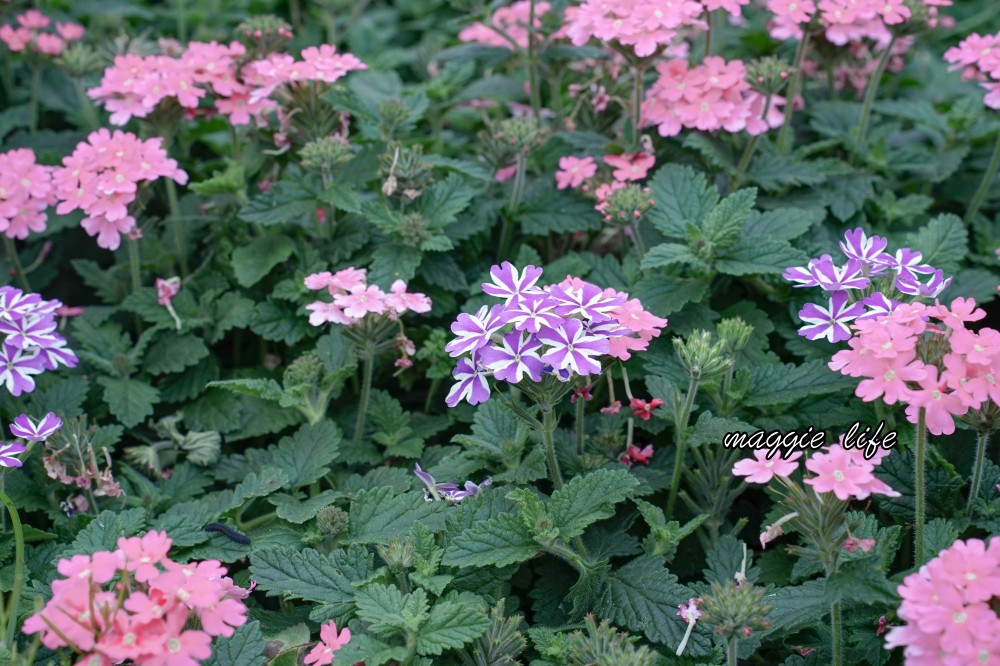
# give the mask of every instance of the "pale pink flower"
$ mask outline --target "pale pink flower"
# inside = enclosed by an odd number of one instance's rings
[[[636,181],[646,178],[649,170],[655,163],[655,156],[637,152],[637,153],[618,155],[605,155],[603,159],[606,164],[615,169],[612,175],[616,181]]]
[[[582,157],[566,156],[559,159],[559,170],[555,175],[558,189],[575,188],[579,187],[588,179],[593,177],[597,171],[597,165],[593,158],[589,156]]]
[[[759,449],[754,451],[753,458],[746,458],[735,463],[732,472],[735,476],[745,476],[748,483],[767,484],[774,476],[789,477],[798,467],[798,459],[802,457],[802,451],[795,451],[785,458],[780,455],[781,451]],[[774,453],[768,460],[768,454]]]
[[[339,633],[333,620],[320,627],[320,642],[305,656],[304,664],[314,664],[318,666],[323,666],[333,663],[335,652],[351,641],[351,631],[345,627]]]

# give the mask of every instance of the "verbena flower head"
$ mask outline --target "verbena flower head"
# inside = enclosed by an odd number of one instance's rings
[[[995,664],[1000,658],[1000,644],[996,638],[1000,629],[1000,621],[990,604],[1000,595],[1000,538],[991,538],[988,544],[977,538],[956,542],[914,573],[907,576],[897,590],[902,599],[896,615],[907,624],[892,627],[886,635],[886,649],[903,647],[907,663],[948,664]]]
[[[43,609],[27,619],[22,627],[25,634],[38,634],[43,645],[49,649],[70,648],[77,656],[79,664],[112,664],[127,660],[152,666],[193,666],[210,657],[212,636],[231,637],[236,629],[246,623],[246,606],[232,595],[232,581],[225,577],[227,570],[214,560],[181,564],[168,558],[171,541],[164,532],[149,532],[143,537],[119,538],[116,551],[105,551],[59,560],[58,571],[63,577],[52,582],[52,596]]]
[[[320,627],[320,642],[305,656],[303,663],[308,665],[323,666],[333,663],[335,652],[351,641],[351,630],[345,627],[339,633],[335,623],[331,620]]]
[[[62,420],[58,418],[54,412],[49,412],[36,424],[27,414],[22,414],[15,418],[13,422],[10,426],[11,433],[16,437],[35,442],[41,442],[45,441],[62,427]]]
[[[920,410],[924,409],[927,429],[934,435],[951,434],[955,429],[955,418],[983,408],[989,402],[1000,402],[1000,332],[987,327],[976,333],[965,328],[965,322],[981,320],[986,314],[971,299],[956,298],[950,308],[938,303],[930,307],[920,303],[902,304],[882,317],[854,322],[855,335],[849,342],[850,348],[836,353],[828,367],[847,376],[863,378],[854,393],[868,403],[879,398],[888,404],[902,403],[906,405],[906,417],[912,423],[917,423]]]
[[[804,483],[811,486],[817,494],[831,492],[841,501],[853,499],[865,499],[874,493],[898,498],[900,494],[875,477],[874,470],[880,459],[866,460],[859,449],[845,449],[840,443],[828,447],[822,452],[813,455],[805,462],[805,467],[816,475],[804,479]]]
[[[58,23],[53,26],[50,18],[35,8],[16,16],[17,25],[7,24],[0,26],[0,39],[11,52],[20,52],[28,49],[42,55],[59,56],[69,43],[83,39],[84,27],[73,23]]]
[[[13,150],[0,154],[0,229],[8,238],[25,239],[31,231],[40,232],[45,231],[47,218],[46,209],[56,203],[55,192],[52,183],[52,168],[37,164],[34,150],[25,148]]]
[[[983,36],[974,32],[957,46],[950,49],[944,54],[944,60],[951,64],[950,70],[962,70],[962,79],[976,81],[987,91],[983,101],[989,108],[1000,109],[1000,34]]]
[[[47,370],[54,370],[61,365],[71,368],[76,366],[78,359],[74,352],[66,348],[66,340],[56,332],[57,327],[56,310],[63,305],[58,300],[45,301],[37,294],[29,294],[10,286],[0,287],[0,336],[4,336],[0,348],[0,380],[14,397],[34,391],[35,386],[34,377]]]
[[[778,39],[801,38],[803,27],[817,17],[826,40],[835,45],[841,46],[870,39],[883,50],[892,39],[894,29],[915,19],[920,19],[932,28],[940,23],[939,8],[953,5],[951,0],[823,0],[767,0],[767,8],[775,15],[768,27],[772,36]],[[915,16],[911,6],[919,10]]]
[[[446,501],[452,504],[457,504],[468,497],[478,494],[484,488],[492,485],[492,477],[487,477],[478,485],[471,481],[466,481],[464,487],[452,482],[437,483],[432,475],[420,468],[419,464],[415,464],[414,473],[426,486],[425,497],[428,501]]]
[[[775,476],[788,477],[798,468],[798,459],[802,457],[802,452],[798,451],[792,453],[786,458],[777,453],[769,457],[770,450],[758,449],[754,453],[752,458],[748,458],[735,462],[732,471],[733,475],[746,477],[747,483],[766,484]]]
[[[556,284],[538,286],[543,269],[528,265],[522,271],[506,261],[490,270],[492,282],[483,284],[483,291],[504,301],[492,306],[484,306],[474,314],[461,313],[450,328],[456,337],[444,347],[451,356],[460,357],[452,375],[457,381],[445,399],[452,408],[464,399],[475,405],[490,398],[489,377],[515,384],[529,380],[538,383],[551,376],[562,382],[602,373],[602,363],[608,358],[627,359],[632,351],[645,349],[652,338],[657,337],[667,321],[645,312],[637,300],[629,300],[627,294],[600,287],[571,276]]]
[[[133,134],[116,130],[113,134],[106,129],[101,129],[90,134],[85,141],[78,144],[71,155],[63,159],[63,166],[54,170],[53,177],[58,201],[57,212],[62,215],[78,209],[86,213],[81,225],[90,236],[96,236],[99,247],[116,251],[120,245],[122,236],[136,230],[136,222],[129,211],[129,206],[135,199],[140,184],[167,177],[182,185],[187,183],[188,177],[167,154],[159,137],[143,141]]]
[[[668,47],[684,33],[706,30],[705,14],[706,8],[701,2],[690,0],[673,0],[666,2],[659,0],[587,0],[578,7],[567,8],[565,32],[575,46],[582,46],[592,38],[605,42],[610,42],[631,52],[638,58],[646,58]],[[742,1],[724,3],[733,6],[747,3]],[[718,5],[723,3],[711,1],[707,4]]]
[[[431,309],[431,300],[424,294],[407,292],[406,284],[400,280],[394,281],[388,294],[375,285],[367,285],[367,270],[350,267],[334,273],[323,272],[310,275],[305,278],[305,287],[315,291],[325,291],[333,297],[332,301],[317,301],[305,306],[311,313],[309,321],[314,326],[320,326],[326,323],[334,323],[348,326],[358,324],[370,315],[383,316],[393,321],[406,312],[425,313]]]
[[[529,19],[531,11],[531,0],[520,0],[506,7],[496,8],[487,24],[477,22],[459,32],[458,37],[459,41],[503,48],[513,51],[516,47],[524,50],[528,47],[529,33]],[[552,5],[547,2],[536,2],[534,8],[534,29],[539,32],[542,26],[541,17],[550,11]],[[540,35],[536,32],[536,42]]]
[[[952,278],[944,276],[943,272],[923,262],[922,253],[906,248],[897,249],[894,254],[887,250],[888,240],[878,236],[868,236],[861,227],[847,232],[839,245],[843,256],[835,258],[828,254],[812,259],[803,267],[788,267],[782,276],[798,288],[819,287],[830,294],[825,303],[807,303],[798,314],[804,324],[798,334],[811,340],[824,338],[833,343],[849,340],[852,336],[851,323],[880,318],[893,311],[903,303],[921,298],[934,298],[950,285]]]

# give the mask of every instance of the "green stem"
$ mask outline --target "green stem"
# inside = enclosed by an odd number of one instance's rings
[[[543,420],[542,437],[550,475],[554,488],[558,490],[563,487],[563,481],[559,466],[554,443],[554,433],[556,426],[556,417],[553,409],[550,407],[543,411]]]
[[[644,79],[645,69],[639,65],[633,66],[633,83],[630,104],[630,117],[632,134],[629,138],[629,142],[632,150],[634,151],[640,148],[639,142],[641,117],[641,105],[643,100],[644,86]]]
[[[166,178],[165,183],[172,229],[174,238],[175,250],[179,264],[182,278],[187,278],[189,272],[188,269],[187,257],[185,251],[183,232],[181,221],[179,201],[175,182],[170,178]]]
[[[915,503],[914,542],[915,550],[914,563],[917,568],[924,564],[924,552],[925,494],[926,441],[927,437],[925,423],[926,413],[925,408],[920,408],[918,416],[918,422],[916,428],[914,471],[915,479]]]
[[[24,549],[24,539],[23,528],[16,508],[13,502],[4,492],[0,492],[0,501],[5,505],[7,512],[10,516],[15,542],[14,576],[7,608],[7,622],[4,645],[13,651],[20,600],[24,582],[26,569]]]
[[[881,57],[874,73],[867,86],[856,136],[858,142],[861,144],[865,143],[873,105],[883,76],[888,65],[896,39],[894,35]]]
[[[128,252],[132,289],[132,293],[137,293],[141,287],[140,268],[140,256],[139,252],[138,241],[130,236],[127,239]]]
[[[738,662],[738,638],[734,636],[728,641],[726,648],[727,666],[737,666]]]
[[[711,55],[714,29],[714,18],[715,12],[709,11],[707,17],[707,30],[705,34],[704,50],[703,55],[703,60]]]
[[[528,35],[528,45],[527,52],[530,101],[534,120],[540,121],[541,102],[538,76],[535,37],[535,28],[534,24],[536,13],[536,0],[529,0]]]
[[[8,256],[15,270],[16,277],[22,288],[26,292],[32,292],[26,273],[20,261],[14,240],[4,234],[4,240]]]
[[[761,135],[759,134],[751,137],[746,146],[737,167],[736,173],[732,181],[732,191],[737,190],[743,179],[758,145],[760,140]],[[762,120],[766,123],[773,97],[769,94],[766,99],[765,105],[762,116]]]
[[[100,120],[93,103],[87,96],[84,89],[82,80],[78,78],[73,78],[74,86],[79,102],[83,118],[89,130],[97,130],[100,126]]]
[[[798,96],[802,80],[802,64],[808,49],[810,37],[809,33],[805,32],[797,48],[793,65],[792,79],[789,86],[789,92],[784,109],[785,113],[784,121],[778,139],[778,152],[785,155],[790,151],[793,136],[792,131],[792,122],[796,97]]]
[[[671,485],[666,512],[668,521],[672,518],[679,488],[686,444],[686,429],[699,384],[699,375],[692,374],[684,404],[680,413],[676,418],[676,451],[674,468],[672,474]]]
[[[33,66],[30,87],[29,114],[29,131],[31,136],[34,136],[38,128],[39,112],[39,94],[41,82],[41,69],[37,66]]]
[[[630,222],[630,228],[631,226],[633,240],[639,260],[641,263],[646,253],[644,242],[642,241],[639,228],[639,219],[635,219]]]
[[[360,398],[357,415],[356,425],[353,439],[353,443],[357,446],[361,441],[364,429],[374,371],[374,354],[370,351],[366,351],[364,355],[363,364],[363,373]]]
[[[973,504],[974,500],[978,497],[982,480],[986,456],[989,445],[990,432],[983,430],[978,435],[976,455],[969,494],[967,512],[971,514]]]
[[[584,398],[578,395],[576,405],[576,433],[577,455],[582,456],[584,452],[585,436],[584,427],[585,429],[585,411]]]
[[[839,601],[831,604],[831,666],[842,666],[843,662],[843,641],[841,604]]]
[[[276,512],[271,512],[237,524],[242,531],[250,531],[258,527],[271,521],[277,517]]]
[[[187,21],[186,0],[175,0],[175,11],[176,27],[178,35],[178,39],[183,45],[187,40]]]
[[[978,211],[984,201],[992,186],[1000,166],[1000,132],[998,132],[996,141],[990,163],[978,188],[965,214],[964,220],[967,224]]]

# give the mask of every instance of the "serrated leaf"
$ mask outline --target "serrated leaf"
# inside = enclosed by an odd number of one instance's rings
[[[879,555],[873,555],[865,558],[841,563],[838,569],[826,579],[826,592],[830,603],[846,599],[851,601],[892,606],[898,605],[899,597],[895,590],[896,586],[889,581],[878,566]]]
[[[640,482],[626,470],[612,470],[600,469],[583,476],[575,477],[554,493],[546,505],[548,511],[561,538],[568,539],[578,536],[592,523],[613,516],[616,505],[631,496]]]
[[[162,336],[148,349],[145,359],[145,370],[151,374],[156,375],[168,373],[177,373],[188,367],[196,365],[211,353],[201,338],[194,335],[180,335],[169,330]]]
[[[718,191],[714,186],[710,186],[704,175],[695,171],[689,167],[672,164],[668,164],[657,171],[649,181],[654,205],[645,217],[667,237],[684,238],[687,223],[699,224],[719,201]]]
[[[311,548],[300,552],[291,547],[280,547],[253,551],[251,555],[250,576],[268,596],[281,596],[294,599],[302,599],[324,604],[332,615],[342,617],[353,609],[356,590],[350,582],[366,579],[374,569],[374,556],[361,547],[352,547],[345,552],[342,548],[326,556]]]
[[[144,528],[146,519],[146,511],[140,507],[118,512],[112,511],[103,511],[78,533],[72,543],[61,553],[60,557],[70,557],[74,555],[90,555],[99,551],[115,551],[118,538],[135,536]]]
[[[286,487],[293,489],[308,485],[320,479],[329,472],[331,463],[336,460],[339,453],[339,447],[342,437],[339,426],[329,420],[324,420],[312,425],[305,424],[291,436],[282,438],[273,452],[273,463],[285,471],[289,478]]]
[[[289,478],[287,473],[282,469],[274,465],[267,465],[257,471],[251,472],[245,476],[243,480],[233,488],[231,502],[226,510],[238,508],[247,500],[268,495],[276,491],[288,483]]]
[[[369,630],[379,636],[388,637],[405,630],[408,625],[407,620],[403,616],[405,603],[404,596],[397,587],[374,582],[357,591],[355,598],[355,603],[358,617],[369,624]]]
[[[721,445],[726,434],[732,432],[745,432],[749,433],[756,432],[757,428],[738,419],[730,417],[724,418],[716,416],[705,410],[698,418],[691,433],[688,437],[687,442],[690,446],[713,445]]]
[[[422,520],[445,508],[444,503],[426,501],[422,493],[412,491],[396,495],[391,487],[381,487],[376,489],[359,491],[352,502],[349,513],[350,521],[348,533],[344,538],[344,543],[384,543],[390,538],[404,536],[415,522]]]
[[[281,387],[275,380],[269,379],[248,378],[244,379],[221,380],[209,383],[207,387],[218,388],[237,393],[274,401],[279,401],[285,395]]]
[[[642,269],[650,269],[679,264],[689,265],[697,268],[703,266],[704,262],[696,256],[688,246],[676,243],[664,243],[655,246],[649,250],[643,258],[641,264]]]
[[[750,385],[744,403],[749,406],[784,404],[812,395],[831,393],[855,387],[856,381],[829,370],[826,361],[815,359],[797,366],[793,364],[773,364],[753,367],[751,371]]]
[[[764,601],[773,607],[768,617],[772,625],[768,633],[790,633],[814,624],[830,611],[830,605],[825,590],[825,583],[821,580],[813,580],[797,586],[783,587],[773,593],[765,595]]]
[[[254,198],[249,204],[241,208],[238,215],[243,221],[264,226],[291,223],[306,225],[313,217],[316,207],[316,195],[299,180],[292,180],[295,174],[287,173],[285,179],[273,184],[267,192]]]
[[[640,300],[645,308],[650,312],[658,316],[665,316],[680,311],[688,302],[699,302],[704,296],[708,288],[707,283],[700,279],[674,278],[653,275],[642,278],[636,285],[632,291],[632,296]]]
[[[791,155],[786,155],[771,151],[761,151],[754,159],[751,167],[747,173],[748,179],[770,192],[780,191],[788,187],[795,187],[805,185],[819,185],[826,181],[828,176],[820,167],[810,161],[798,159]]]
[[[753,211],[753,207],[756,201],[757,192],[756,188],[744,188],[730,195],[717,204],[705,217],[699,226],[706,239],[717,249],[724,250],[734,246],[739,239],[741,230]]]
[[[100,377],[96,380],[104,389],[103,396],[112,414],[126,427],[133,427],[153,414],[153,406],[158,403],[160,398],[158,390],[146,383],[131,379],[120,379],[109,377]]]
[[[236,629],[232,636],[228,638],[219,636],[215,639],[212,650],[212,657],[206,662],[206,666],[263,666],[265,643],[259,622],[253,620]]]
[[[779,208],[757,214],[752,216],[744,228],[744,237],[780,241],[790,241],[803,235],[824,218],[824,213],[822,209],[813,208],[809,209],[797,208]]]
[[[202,529],[206,523],[218,516],[203,502],[186,502],[172,507],[151,522],[150,529],[167,532],[173,542],[173,547],[187,547],[194,546],[209,540],[210,534]]]
[[[290,257],[294,251],[295,247],[293,241],[285,235],[263,236],[255,238],[247,245],[235,249],[232,254],[232,266],[237,282],[244,287],[250,287],[258,282],[276,266]]]
[[[474,524],[455,536],[446,551],[441,563],[446,566],[470,567],[503,566],[520,562],[533,558],[539,549],[520,519],[512,513],[503,513],[487,520]]]
[[[835,218],[842,222],[846,222],[864,207],[866,202],[874,197],[874,183],[876,179],[872,175],[858,172],[848,175],[837,176],[830,179],[820,188],[816,190]]]
[[[950,547],[957,539],[960,533],[959,529],[951,521],[939,518],[935,518],[927,523],[924,530],[924,546],[923,561],[925,562],[938,556],[940,552]]]
[[[402,280],[407,283],[414,278],[417,269],[421,262],[423,255],[419,249],[398,243],[384,243],[375,248],[373,259],[368,275],[368,283],[381,285],[387,289],[395,280]]]
[[[309,324],[307,314],[304,310],[300,313],[292,306],[281,304],[272,300],[257,303],[251,323],[251,329],[266,340],[281,342],[288,345],[294,345],[311,333],[312,328]]]
[[[343,494],[332,490],[326,490],[316,496],[301,500],[289,495],[280,493],[269,496],[268,501],[275,507],[278,517],[291,523],[298,524],[304,523],[315,517],[319,510],[334,503]]]
[[[490,625],[488,618],[477,604],[465,601],[440,601],[433,606],[427,619],[420,629],[417,640],[417,654],[436,656],[442,654],[444,650],[458,648],[482,635]]]
[[[361,211],[361,206],[359,198],[352,184],[338,181],[333,181],[317,195],[318,200],[338,210],[351,213],[357,213]]]
[[[952,214],[943,214],[934,218],[916,232],[907,235],[904,245],[923,254],[923,262],[942,270],[947,274],[953,273],[968,256],[968,232],[965,225],[960,218]]]
[[[808,261],[808,257],[803,251],[791,246],[788,242],[763,238],[743,239],[739,244],[720,255],[715,262],[716,269],[721,273],[738,276],[757,274],[782,274],[787,267],[802,265]]]
[[[469,186],[464,179],[453,173],[438,181],[424,191],[417,203],[419,212],[436,228],[440,229],[455,221],[458,215],[468,207],[477,191]]]
[[[556,188],[550,183],[546,182],[530,191],[517,215],[523,234],[533,236],[546,236],[551,233],[568,233],[600,229],[602,225],[600,214],[594,209],[592,204],[578,196]]]

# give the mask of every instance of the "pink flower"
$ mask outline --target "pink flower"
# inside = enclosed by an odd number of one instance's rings
[[[304,659],[305,664],[314,664],[318,666],[324,666],[332,663],[334,658],[333,653],[350,642],[352,632],[347,628],[342,629],[339,634],[335,623],[331,621],[320,627],[320,641]]]
[[[798,467],[798,459],[802,457],[802,451],[796,451],[784,458],[777,452],[768,460],[768,456],[772,451],[761,449],[754,451],[753,458],[748,458],[735,462],[732,472],[735,476],[745,476],[748,483],[767,484],[774,476],[789,477]]]
[[[46,230],[47,208],[55,203],[55,190],[52,183],[52,168],[37,164],[35,153],[30,149],[16,149],[0,154],[0,229],[8,238],[24,239],[28,237],[30,231],[39,232]]]
[[[876,539],[860,539],[852,536],[845,539],[843,546],[844,550],[850,553],[854,553],[859,549],[866,553],[870,551],[876,544]]]
[[[343,309],[346,316],[355,319],[362,319],[367,313],[381,314],[385,312],[386,306],[384,299],[385,295],[379,287],[372,285],[367,287],[359,286],[352,289],[346,294],[339,294],[334,297],[334,304]]]
[[[806,461],[806,468],[817,475],[804,479],[804,483],[811,485],[816,493],[833,492],[839,500],[844,501],[852,499],[865,499],[872,494],[883,494],[891,497],[900,495],[874,476],[874,464],[864,460],[859,449],[846,450],[839,444],[828,446],[825,451],[814,455]]]
[[[426,295],[419,293],[408,293],[406,283],[401,280],[397,280],[391,285],[389,294],[384,295],[384,302],[388,307],[393,309],[396,314],[402,314],[407,311],[411,311],[417,313],[425,313],[430,311],[431,307],[431,301]]]
[[[117,543],[118,547],[124,558],[126,570],[133,572],[135,579],[139,582],[146,582],[160,574],[158,565],[166,559],[172,542],[165,532],[149,531],[143,537],[119,538]]]
[[[85,30],[83,26],[75,23],[56,23],[56,29],[60,36],[67,41],[77,41],[83,38]]]
[[[163,306],[167,306],[171,304],[173,298],[179,291],[181,282],[179,277],[173,277],[168,279],[156,278],[155,284],[157,295],[158,303]]]
[[[612,175],[616,181],[636,181],[646,178],[649,170],[655,163],[655,156],[639,152],[631,154],[615,155],[604,155],[604,162],[615,169]]]
[[[649,401],[633,398],[630,403],[630,406],[633,411],[633,415],[644,421],[650,420],[653,410],[662,405],[664,401],[658,398],[653,398]]]
[[[648,465],[654,453],[654,449],[651,444],[647,444],[645,447],[641,448],[633,444],[629,444],[626,449],[625,457],[629,459],[630,463],[637,462]]]
[[[523,49],[528,47],[529,32],[528,27],[531,9],[530,0],[520,0],[507,7],[496,8],[487,24],[477,22],[459,32],[458,37],[459,41],[507,49],[512,51],[517,47]],[[537,31],[535,40],[539,39],[542,26],[541,17],[552,8],[549,2],[537,2],[534,7],[534,27]]]
[[[560,170],[556,172],[555,176],[558,189],[576,188],[583,184],[585,180],[593,177],[597,171],[597,165],[593,158],[588,156],[580,158],[571,156],[560,157],[559,166]]]
[[[622,406],[620,401],[616,400],[608,406],[600,409],[600,413],[610,415],[617,415],[620,411]],[[998,492],[1000,492],[1000,484],[998,484]]]

